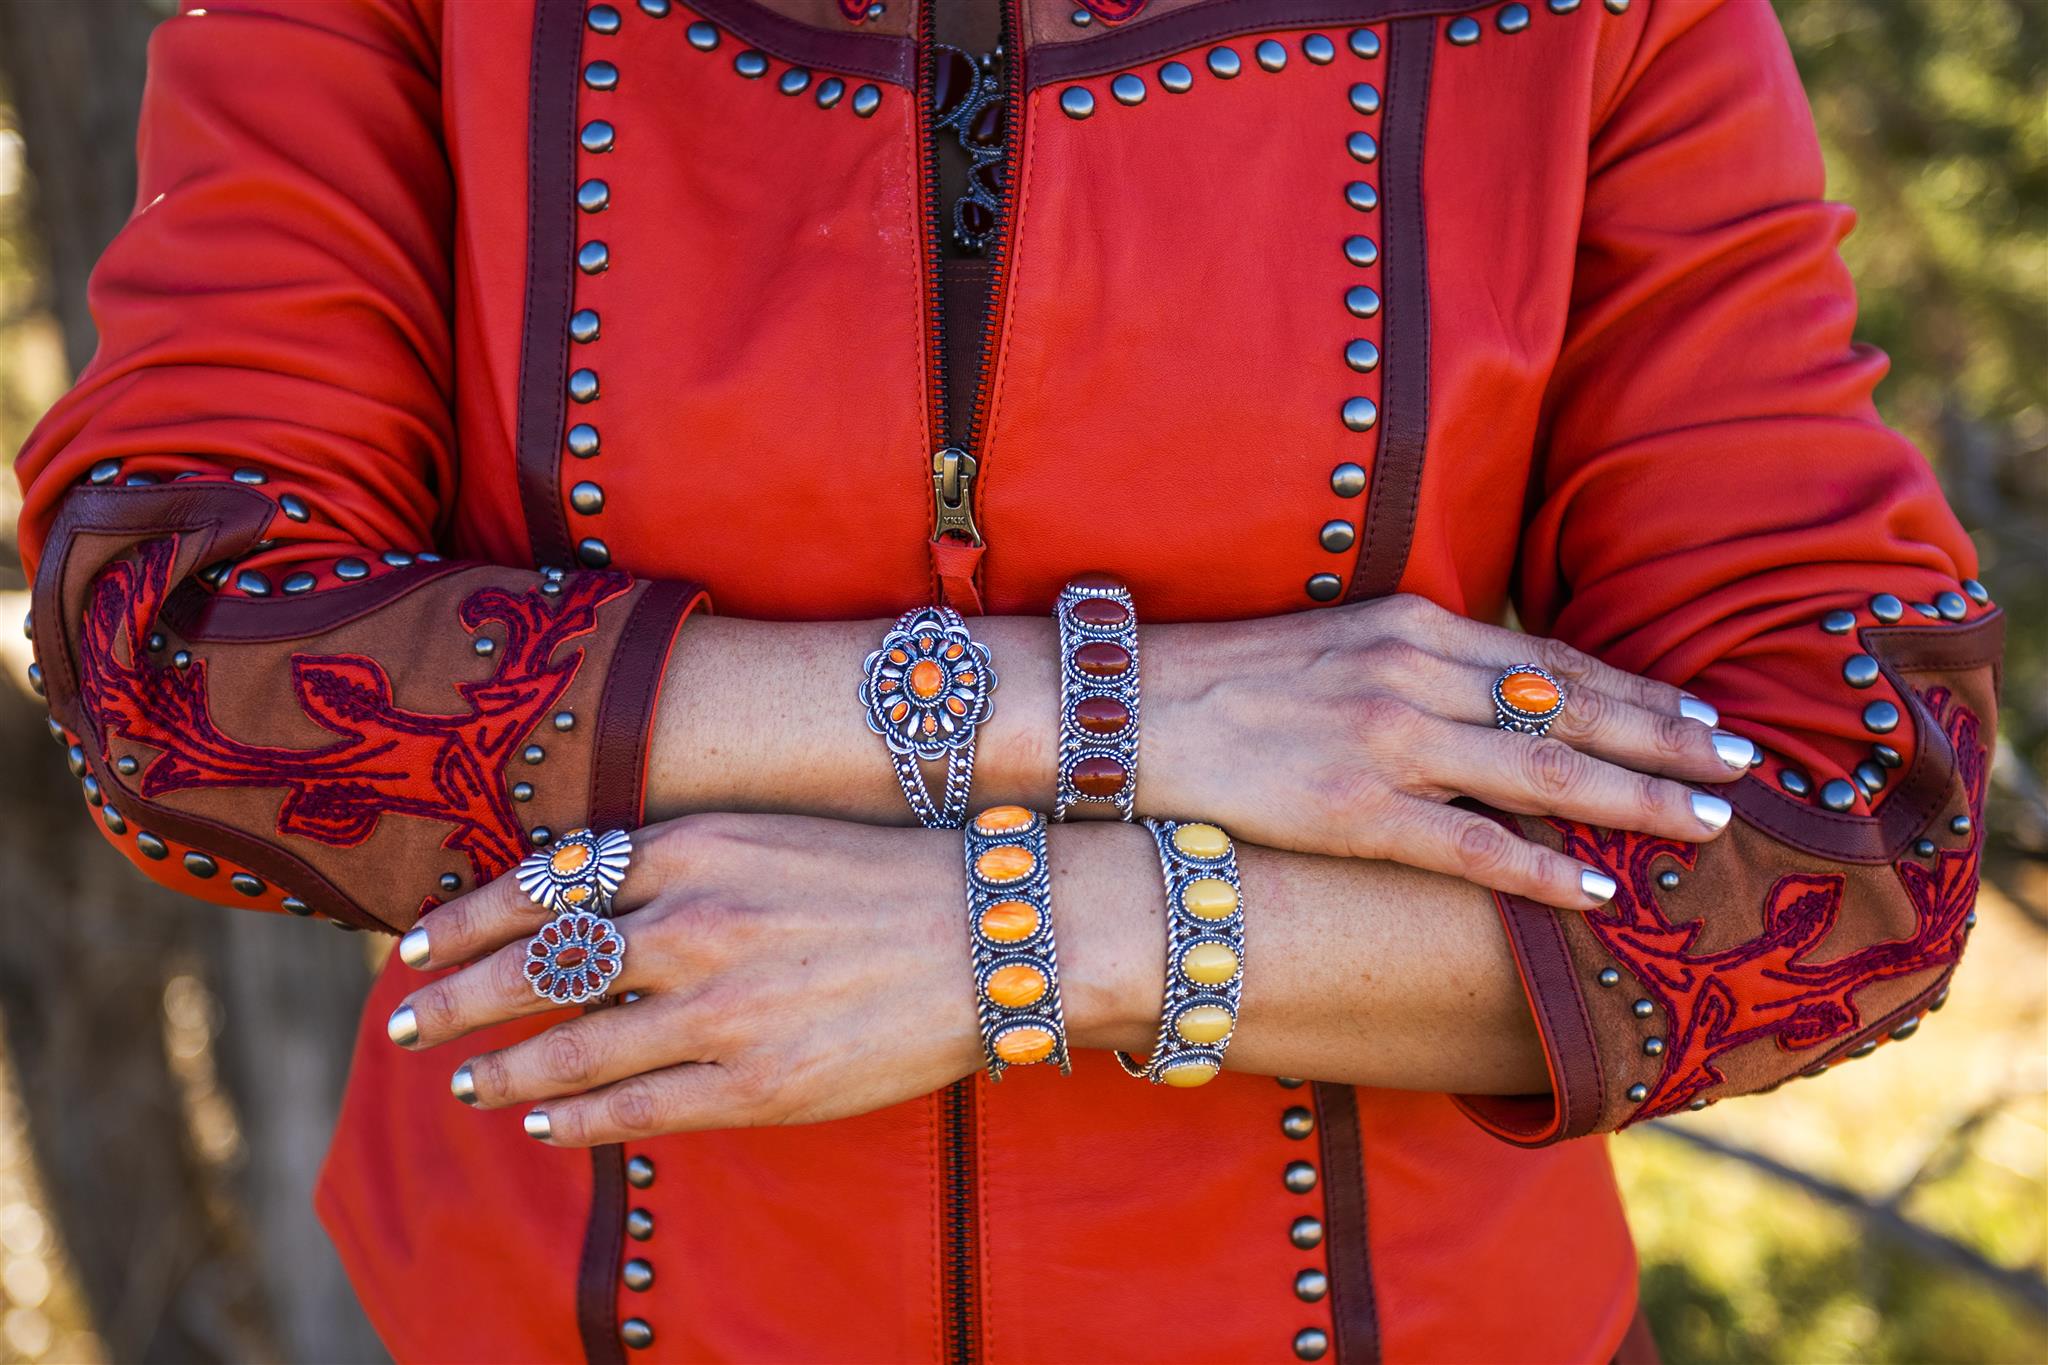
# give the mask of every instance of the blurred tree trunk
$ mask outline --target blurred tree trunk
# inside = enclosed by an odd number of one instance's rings
[[[333,1124],[368,974],[362,940],[292,919],[202,907],[147,884],[97,837],[35,709],[0,697],[0,860],[1,1010],[46,1191],[100,1334],[113,1361],[372,1361],[383,1357],[310,1210],[310,1193]],[[60,321],[74,371],[96,344],[84,288],[92,264],[133,208],[133,147],[149,32],[170,6],[134,0],[0,0],[0,69],[25,141],[33,220],[48,269],[48,305]]]

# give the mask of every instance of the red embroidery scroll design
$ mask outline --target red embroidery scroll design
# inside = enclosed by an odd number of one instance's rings
[[[1653,866],[1663,857],[1690,871],[1698,848],[1681,842],[1554,821],[1566,835],[1565,852],[1613,874],[1621,889],[1605,911],[1586,916],[1589,926],[1609,953],[1636,976],[1642,992],[1670,1022],[1662,1071],[1631,1121],[1674,1112],[1725,1080],[1714,1059],[1757,1039],[1772,1038],[1788,1052],[1846,1039],[1866,1027],[1853,997],[1877,981],[1952,965],[1963,950],[1965,920],[1976,898],[1986,763],[1977,717],[1941,687],[1922,697],[1953,743],[1973,820],[1968,845],[1935,853],[1931,868],[1907,859],[1894,867],[1916,915],[1912,934],[1820,962],[1810,957],[1836,926],[1845,882],[1839,873],[1794,873],[1779,878],[1765,898],[1761,933],[1752,940],[1710,954],[1692,951],[1704,922],[1671,923],[1656,899]]]
[[[470,632],[498,624],[495,672],[488,678],[458,685],[468,711],[444,716],[400,708],[382,663],[359,655],[292,655],[294,697],[307,716],[341,738],[329,745],[305,749],[248,744],[222,732],[209,713],[207,659],[194,659],[186,670],[152,660],[142,646],[170,591],[174,541],[145,543],[135,559],[110,565],[93,585],[80,647],[82,702],[100,724],[103,745],[117,737],[161,751],[139,777],[145,799],[197,788],[286,787],[276,832],[344,849],[362,844],[384,814],[405,814],[452,825],[442,847],[467,855],[479,882],[503,873],[527,851],[524,830],[514,812],[502,771],[515,748],[545,718],[576,674],[585,654],[580,647],[554,657],[566,642],[596,630],[596,609],[629,589],[623,573],[584,573],[564,580],[558,598],[483,587],[461,601],[459,619]]]
[[[1144,8],[1148,0],[1080,0],[1084,7],[1099,18],[1109,23],[1119,23],[1134,17]]]

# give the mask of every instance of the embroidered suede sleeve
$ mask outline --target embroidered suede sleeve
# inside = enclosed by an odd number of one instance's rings
[[[450,314],[453,195],[441,130],[436,17],[400,0],[259,6],[231,3],[163,23],[154,37],[141,131],[138,210],[97,268],[91,288],[102,343],[89,369],[33,434],[17,465],[26,493],[20,540],[33,583],[32,636],[52,722],[105,835],[155,880],[218,903],[323,914],[350,926],[403,929],[429,905],[496,875],[554,832],[585,823],[637,824],[646,733],[669,644],[698,591],[614,573],[496,568],[487,545],[462,563],[431,548],[466,536],[456,519]]]
[[[1773,1087],[1906,1036],[1941,1002],[1971,926],[2002,619],[1974,579],[1974,554],[1921,457],[1879,421],[1870,401],[1884,358],[1851,342],[1855,299],[1836,248],[1850,215],[1822,201],[1823,167],[1797,77],[1767,5],[1637,6],[1602,65],[1610,85],[1591,114],[1589,177],[1572,304],[1540,435],[1539,476],[1521,559],[1519,607],[1530,629],[1694,691],[1764,750],[1763,763],[1726,793],[1737,813],[1721,839],[1702,847],[1562,822],[1521,821],[1525,830],[1610,873],[1621,889],[1608,907],[1578,916],[1502,897],[1501,910],[1547,1050],[1554,1093],[1537,1099],[1465,1099],[1467,1110],[1506,1140],[1550,1142]]]

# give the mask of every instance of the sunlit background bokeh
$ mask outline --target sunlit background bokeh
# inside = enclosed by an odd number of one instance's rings
[[[1864,293],[1860,334],[1895,358],[1880,405],[1928,454],[1981,550],[1984,578],[2012,619],[1979,926],[1950,1001],[1909,1040],[1773,1094],[1628,1132],[1613,1147],[1643,1259],[1643,1292],[1669,1362],[2048,1362],[2048,579],[2048,5],[2022,0],[1777,0],[1824,137],[1833,196],[1858,206],[1862,225],[1844,249]],[[21,580],[10,537],[19,498],[7,480],[0,508],[0,1043],[0,1364],[143,1359],[351,1361],[376,1354],[314,1227],[304,1193],[337,1085],[353,1001],[380,946],[318,929],[178,904],[144,885],[91,835],[25,683]],[[141,38],[164,6],[144,0],[0,0],[0,449],[14,450],[81,354],[74,273],[99,243],[49,239],[92,232],[90,204],[127,161]],[[52,985],[79,955],[107,950],[134,937],[129,956]],[[280,980],[268,995],[239,988],[228,964],[260,964]],[[300,1088],[251,1081],[284,1053]]]

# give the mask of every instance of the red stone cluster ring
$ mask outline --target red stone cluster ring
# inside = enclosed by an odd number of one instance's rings
[[[1500,729],[1539,736],[1545,734],[1565,708],[1566,691],[1555,677],[1534,664],[1520,664],[1504,670],[1494,682],[1492,692],[1497,724]]]

